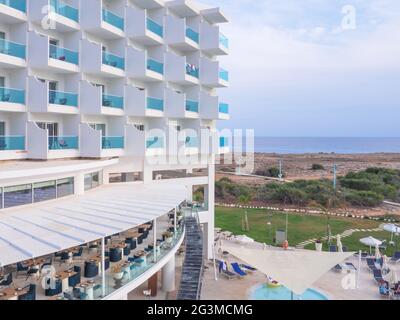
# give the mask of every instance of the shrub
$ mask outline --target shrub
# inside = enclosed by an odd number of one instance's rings
[[[325,170],[324,166],[320,164],[312,164],[311,170],[316,171],[321,170]]]
[[[279,168],[273,167],[265,169],[259,169],[255,171],[255,174],[258,175],[268,177],[272,177],[279,178],[279,172],[280,174]],[[282,176],[284,176],[283,174]]]

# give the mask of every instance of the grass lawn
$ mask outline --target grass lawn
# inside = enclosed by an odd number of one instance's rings
[[[272,244],[276,229],[285,229],[286,213],[266,211],[268,210],[230,208],[220,207],[216,207],[216,226],[223,230],[230,231],[237,235],[245,234],[259,242],[263,243]],[[302,215],[295,215],[289,214],[288,225],[288,240],[290,245],[294,246],[301,242],[309,239],[322,237],[326,235],[327,225],[327,217],[320,215],[316,216]],[[333,236],[348,229],[360,228],[365,229],[370,229],[377,228],[381,222],[369,220],[353,219],[338,217],[330,217],[330,224]],[[242,226],[241,221],[243,212],[247,210],[250,230],[249,232],[242,231]],[[352,248],[353,243],[350,237],[348,247]],[[389,233],[383,232],[387,237],[391,237]],[[271,226],[267,226],[267,222],[271,222]],[[344,240],[344,245],[347,245],[346,241]]]

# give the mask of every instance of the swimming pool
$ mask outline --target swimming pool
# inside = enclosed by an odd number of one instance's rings
[[[292,300],[292,295],[290,290],[283,286],[272,288],[268,287],[264,284],[255,287],[252,291],[249,298],[251,300]],[[325,295],[314,289],[308,289],[308,290],[301,295],[301,296],[293,294],[293,300],[329,300]]]

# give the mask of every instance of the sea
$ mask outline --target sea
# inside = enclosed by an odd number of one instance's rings
[[[255,152],[260,153],[294,154],[311,153],[326,153],[349,154],[383,153],[400,153],[400,138],[348,138],[342,137],[338,138],[332,137],[303,137],[255,137]]]

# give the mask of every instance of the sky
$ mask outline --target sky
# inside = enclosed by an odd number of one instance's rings
[[[201,0],[206,4],[220,7],[230,20],[229,24],[221,25],[221,30],[230,40],[230,55],[220,59],[224,68],[230,71],[230,88],[217,90],[222,99],[230,104],[231,121],[220,123],[220,127],[249,129],[255,129],[256,136],[299,137],[400,137],[400,0]]]

